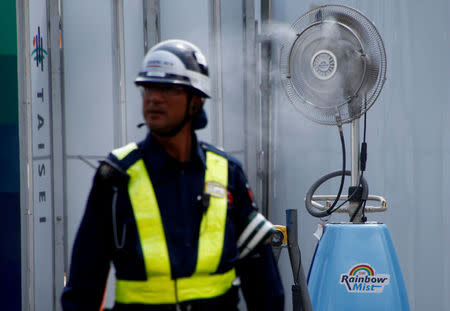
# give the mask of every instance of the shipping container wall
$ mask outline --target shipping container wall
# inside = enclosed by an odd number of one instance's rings
[[[49,53],[45,65],[52,59],[51,74],[46,70],[24,72],[29,63],[21,63],[19,94],[34,107],[19,112],[24,131],[21,143],[21,163],[32,166],[31,180],[23,178],[20,189],[28,189],[26,181],[33,187],[23,209],[30,208],[46,214],[22,215],[22,231],[26,226],[29,241],[22,245],[22,255],[35,256],[21,265],[29,288],[22,290],[22,305],[50,309],[51,297],[58,301],[61,277],[58,266],[62,260],[68,272],[73,241],[80,222],[98,161],[102,159],[115,147],[144,138],[148,130],[136,126],[142,121],[140,95],[133,82],[146,50],[159,40],[174,38],[190,40],[199,46],[208,57],[213,84],[213,96],[205,105],[210,123],[206,129],[199,131],[200,139],[211,142],[231,153],[243,163],[261,206],[264,194],[269,194],[270,220],[277,224],[285,224],[285,209],[296,208],[299,212],[299,239],[304,267],[308,269],[317,242],[312,234],[320,220],[311,217],[304,209],[304,196],[310,185],[323,174],[340,169],[341,157],[338,130],[334,127],[318,125],[301,116],[289,102],[280,85],[278,68],[280,43],[291,24],[309,9],[326,3],[322,1],[196,1],[156,0],[128,1],[119,0],[77,1],[62,0],[18,1],[20,38],[19,47],[26,47],[22,53],[32,53],[34,37],[45,37],[39,51]],[[450,185],[450,167],[446,160],[450,155],[449,133],[450,101],[449,81],[450,61],[446,54],[450,47],[449,26],[450,4],[445,0],[437,0],[431,5],[421,1],[355,1],[337,1],[359,10],[375,23],[384,41],[387,57],[387,80],[380,97],[368,113],[367,125],[368,159],[366,177],[372,194],[383,195],[388,201],[388,211],[377,215],[369,215],[369,219],[388,224],[400,261],[412,310],[423,310],[429,306],[437,310],[450,310],[450,272],[447,264],[450,260],[450,212],[445,208],[446,190]],[[271,59],[258,59],[259,40],[252,41],[255,49],[249,49],[248,16],[242,14],[248,4],[260,25],[263,21],[260,16],[270,16]],[[293,280],[287,252],[283,252],[279,262],[286,293],[286,310],[291,310],[290,290]],[[256,74],[248,80],[249,58],[264,69],[269,64],[270,88]],[[62,204],[65,212],[64,256],[57,250]],[[54,49],[52,58],[48,42],[60,42],[53,32],[61,17],[61,55]],[[335,194],[338,184],[334,182],[324,186],[323,192]],[[51,275],[48,286],[37,286],[44,275]],[[259,102],[261,94],[270,91],[270,98],[261,98],[261,107],[249,106]],[[111,306],[113,279],[111,277],[107,306]],[[43,186],[49,199],[43,202],[39,194]],[[348,150],[350,143],[350,129],[346,126],[345,131]],[[54,66],[59,55],[62,61],[60,73]],[[262,141],[271,141],[270,150],[265,150]],[[331,219],[344,222],[348,218],[341,215]],[[39,263],[46,267],[33,274]],[[21,55],[20,60],[33,59],[30,55]],[[13,122],[2,119],[1,123],[15,126]],[[56,98],[60,91],[62,109]],[[61,5],[60,16],[54,5]],[[39,145],[47,148],[42,155]],[[47,175],[42,178],[44,163]],[[56,86],[60,76],[61,90]],[[265,175],[270,179],[260,184]],[[258,40],[269,38],[255,35]],[[26,170],[21,170],[21,176],[26,176]],[[262,164],[269,158],[268,167]],[[428,272],[432,266],[437,272]]]

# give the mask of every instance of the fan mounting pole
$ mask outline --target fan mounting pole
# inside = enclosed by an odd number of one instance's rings
[[[351,180],[352,186],[357,186],[358,182],[359,172],[359,119],[356,119],[352,121],[351,126],[351,162],[352,160],[351,167]]]
[[[359,180],[359,126],[359,117],[351,122],[351,186],[358,186]],[[359,204],[358,202],[350,202],[348,211],[350,218],[356,210]],[[356,223],[361,222],[362,211],[360,210],[352,222]]]

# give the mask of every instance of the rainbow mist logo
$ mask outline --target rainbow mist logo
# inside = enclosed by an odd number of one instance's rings
[[[383,292],[385,286],[389,285],[390,279],[390,274],[375,274],[374,268],[368,264],[364,263],[356,265],[352,267],[348,273],[341,274],[340,279],[340,284],[343,284],[346,288],[348,292],[363,293],[379,293]]]

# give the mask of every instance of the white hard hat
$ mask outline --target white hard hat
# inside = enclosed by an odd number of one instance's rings
[[[135,84],[141,86],[150,83],[169,83],[185,85],[189,87],[202,97],[210,97],[210,81],[207,63],[205,57],[198,47],[191,43],[183,40],[167,40],[159,43],[149,50],[145,56],[143,61],[141,70],[135,80]]]

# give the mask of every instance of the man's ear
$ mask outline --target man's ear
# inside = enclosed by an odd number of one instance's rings
[[[203,105],[203,99],[198,96],[193,96],[192,101],[192,113],[193,115],[199,112],[201,109]]]

